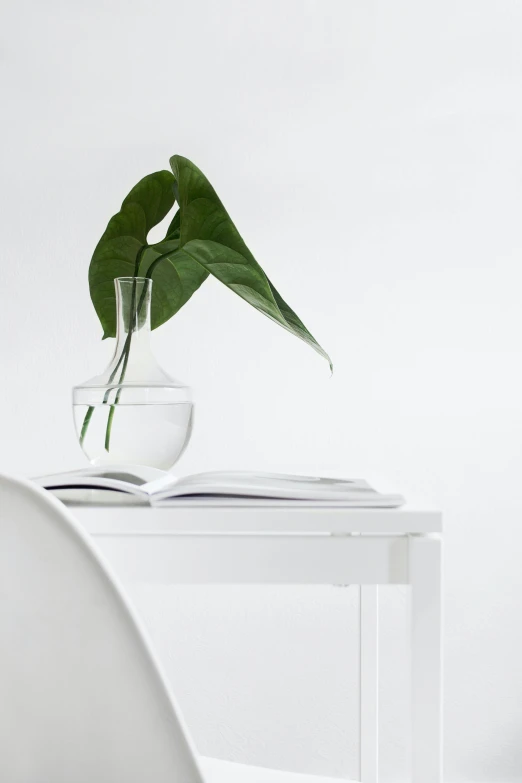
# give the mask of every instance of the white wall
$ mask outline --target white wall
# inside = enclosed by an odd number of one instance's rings
[[[440,504],[446,514],[446,767],[448,780],[522,780],[521,470],[522,380],[520,365],[522,213],[522,4],[505,0],[444,0],[437,2],[358,0],[220,0],[89,0],[6,0],[2,5],[0,195],[2,275],[0,279],[1,469],[30,474],[82,464],[70,413],[70,387],[102,368],[112,347],[100,342],[100,330],[88,296],[87,269],[93,246],[127,190],[144,174],[165,167],[172,153],[188,155],[208,174],[254,252],[282,292],[335,360],[333,379],[320,358],[211,280],[153,340],[163,366],[194,386],[198,398],[197,429],[180,471],[231,466],[281,467],[387,477],[399,490]],[[161,595],[143,590],[136,595],[161,646],[202,750],[233,758],[333,774],[348,773],[356,752],[347,730],[354,727],[355,663],[354,589],[218,590],[184,589]],[[386,595],[383,743],[388,778],[398,777],[404,769],[405,661],[403,592]]]

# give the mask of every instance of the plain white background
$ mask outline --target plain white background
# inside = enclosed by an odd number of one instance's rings
[[[104,342],[88,296],[87,271],[91,253],[107,222],[131,186],[146,173],[166,167],[173,152],[192,158],[211,179],[252,250],[282,293],[335,360],[332,379],[324,360],[210,279],[178,316],[154,335],[154,350],[165,368],[195,388],[198,420],[191,445],[179,466],[180,473],[224,467],[281,468],[386,478],[397,490],[440,506],[446,515],[446,776],[448,781],[522,780],[521,468],[522,378],[520,366],[522,214],[522,4],[505,0],[446,0],[435,2],[356,0],[146,0],[107,1],[3,0],[0,32],[2,111],[0,158],[1,274],[0,283],[0,469],[29,475],[83,464],[71,424],[70,387],[104,368],[113,346]],[[135,590],[136,597],[165,658],[201,750],[232,759],[346,776],[355,759],[356,639],[356,590],[328,588]],[[403,592],[394,589],[383,597],[383,767],[389,780],[404,775],[407,655]]]

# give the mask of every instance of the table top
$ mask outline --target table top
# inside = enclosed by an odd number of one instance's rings
[[[442,531],[442,515],[440,511],[407,506],[395,509],[375,508],[346,508],[305,501],[296,502],[278,501],[250,503],[214,504],[207,500],[178,500],[175,506],[161,507],[151,507],[147,505],[102,504],[69,504],[69,509],[90,534],[97,536],[242,533],[249,534],[289,534],[293,533],[338,534],[348,533],[419,534],[438,533]]]

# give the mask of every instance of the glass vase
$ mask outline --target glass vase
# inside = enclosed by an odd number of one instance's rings
[[[87,457],[93,465],[112,464],[137,464],[169,470],[181,456],[190,438],[193,418],[193,405],[189,387],[170,377],[159,365],[150,348],[150,316],[152,280],[148,278],[129,277],[115,279],[117,331],[114,356],[104,372],[73,388],[73,406],[75,425],[80,444]]]

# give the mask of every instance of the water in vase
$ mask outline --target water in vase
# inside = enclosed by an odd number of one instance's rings
[[[179,458],[188,442],[191,433],[193,405],[189,402],[160,404],[118,404],[114,406],[107,404],[93,405],[88,427],[82,442],[82,448],[92,464],[96,465],[120,463],[146,465],[166,470],[172,467]],[[73,405],[76,429],[79,435],[90,406],[84,405]],[[112,420],[108,438],[107,431],[111,407],[113,407]]]

